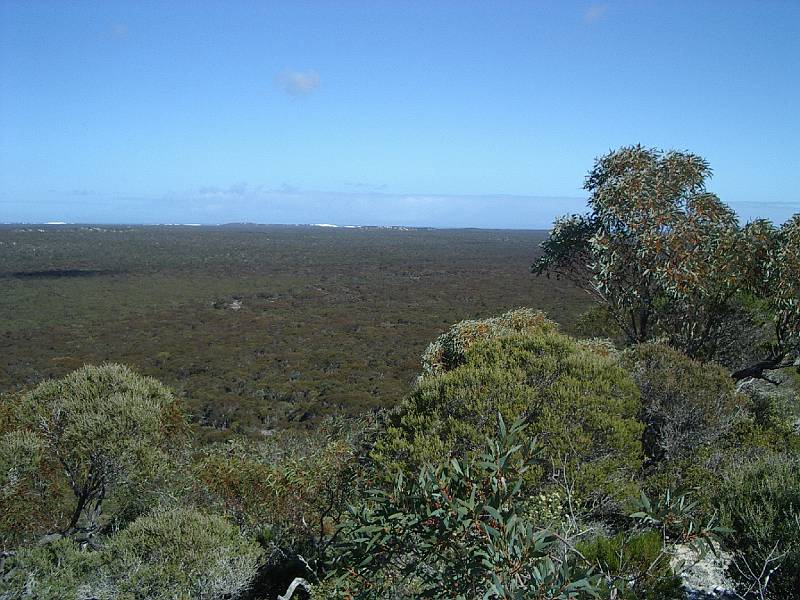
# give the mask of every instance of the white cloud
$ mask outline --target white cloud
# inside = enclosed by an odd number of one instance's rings
[[[598,21],[605,16],[605,15],[609,7],[605,4],[593,4],[584,12],[583,17],[584,22],[589,23],[594,23]]]
[[[279,74],[277,78],[278,85],[288,94],[294,96],[303,96],[308,95],[315,91],[320,85],[320,76],[315,70],[305,71],[296,71],[288,70]]]
[[[111,25],[110,32],[112,37],[120,40],[127,39],[129,32],[128,26],[124,23],[114,23]]]

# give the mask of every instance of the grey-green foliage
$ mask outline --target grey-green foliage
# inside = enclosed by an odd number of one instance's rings
[[[641,392],[642,404],[640,418],[645,425],[644,448],[651,459],[668,460],[691,454],[699,447],[711,445],[728,432],[734,424],[744,416],[745,398],[737,393],[729,373],[718,365],[698,362],[667,346],[656,344],[641,344],[625,352],[624,363],[629,369]]]
[[[258,544],[243,537],[237,529],[220,517],[201,513],[190,509],[173,509],[140,517],[127,528],[109,539],[99,551],[83,548],[69,538],[63,538],[47,546],[22,549],[6,565],[0,585],[0,597],[4,600],[89,600],[162,600],[185,599],[216,600],[236,598],[248,589],[263,557]]]
[[[777,599],[796,598],[800,587],[800,457],[794,454],[772,453],[747,463],[737,465],[728,470],[717,489],[717,502],[722,523],[735,531],[730,538],[731,545],[738,555],[738,568],[731,569],[731,573],[745,587],[753,583],[750,570],[758,574],[771,557],[779,559],[771,563],[767,571],[777,567],[776,571],[771,574],[768,587],[769,597]]]
[[[65,533],[80,529],[91,531],[97,528],[104,502],[125,486],[146,486],[158,477],[169,462],[168,457],[162,450],[179,441],[184,422],[171,391],[154,379],[140,376],[123,365],[106,364],[98,367],[86,366],[61,379],[45,381],[23,396],[13,408],[15,430],[24,432],[41,451],[41,471],[46,471],[49,477],[62,479],[74,496],[62,529]],[[122,510],[127,500],[118,495],[114,500]],[[18,467],[5,468],[5,478]],[[136,493],[131,492],[129,499],[135,500]],[[27,468],[28,475],[32,475],[32,468]]]
[[[101,553],[83,548],[71,538],[65,537],[43,546],[32,546],[19,549],[11,558],[6,559],[0,577],[0,600],[88,600],[95,597],[105,600],[109,597],[105,594],[97,594],[101,587],[99,580],[99,569],[104,565]]]
[[[323,585],[324,595],[351,598],[398,598],[403,597],[450,598],[583,598],[592,596],[596,579],[588,572],[576,566],[572,556],[557,544],[557,538],[546,531],[538,529],[520,514],[525,495],[521,492],[524,473],[536,462],[539,451],[534,440],[526,437],[521,421],[507,430],[501,417],[497,437],[487,441],[485,453],[471,460],[453,460],[426,465],[418,477],[398,475],[391,487],[371,490],[362,505],[353,509],[353,523],[345,532],[333,561],[334,573]]]

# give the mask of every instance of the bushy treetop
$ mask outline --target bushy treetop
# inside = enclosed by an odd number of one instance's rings
[[[639,394],[634,383],[611,353],[594,351],[595,345],[579,343],[557,332],[554,325],[536,313],[529,312],[538,323],[519,331],[499,325],[508,315],[485,322],[461,323],[440,339],[457,347],[462,331],[482,331],[481,339],[467,346],[461,358],[462,363],[447,371],[422,378],[415,389],[398,408],[384,437],[378,443],[375,456],[382,465],[414,473],[422,464],[448,456],[461,457],[476,452],[492,432],[498,411],[508,423],[521,419],[528,423],[528,431],[542,442],[548,466],[540,475],[546,480],[558,471],[569,470],[584,498],[596,498],[626,493],[626,482],[641,462],[641,426],[636,419],[639,408]]]
[[[800,214],[792,218],[778,230],[763,219],[741,227],[733,211],[705,187],[712,170],[704,159],[688,152],[662,151],[637,145],[617,149],[598,159],[586,178],[585,189],[590,193],[588,214],[567,216],[557,220],[548,239],[542,245],[543,253],[532,266],[533,273],[565,277],[586,289],[601,303],[630,342],[639,343],[666,336],[670,344],[693,357],[713,358],[720,337],[738,299],[748,294],[766,299],[776,330],[774,344],[767,358],[772,369],[796,351],[800,328],[798,313],[798,264],[800,260]]]

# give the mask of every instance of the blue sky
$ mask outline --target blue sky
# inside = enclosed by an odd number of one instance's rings
[[[627,143],[689,150],[708,158],[715,172],[710,188],[747,218],[761,215],[779,221],[800,210],[800,1],[540,2],[401,1],[233,2],[24,2],[0,1],[0,222],[225,222],[234,221],[540,228],[548,226],[558,213],[582,210],[582,180],[596,156]]]

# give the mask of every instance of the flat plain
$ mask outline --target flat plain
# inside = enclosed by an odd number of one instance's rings
[[[49,377],[62,375],[86,363],[121,362],[165,382],[184,398],[192,419],[207,440],[223,438],[233,433],[264,434],[279,426],[312,426],[322,415],[391,406],[408,392],[418,371],[420,356],[427,344],[458,320],[491,316],[521,305],[543,309],[567,331],[573,331],[577,316],[590,305],[585,294],[566,283],[532,276],[528,271],[546,232],[514,230],[448,230],[241,225],[210,227],[150,226],[2,226],[0,239],[0,393],[14,393]]]

